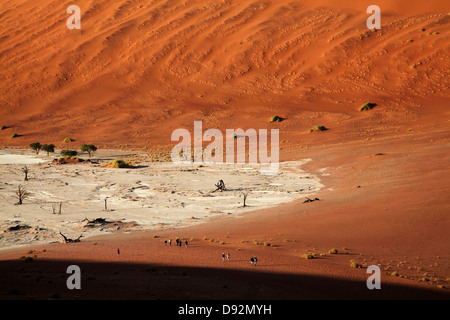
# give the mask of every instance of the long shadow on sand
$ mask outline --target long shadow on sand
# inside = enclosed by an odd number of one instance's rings
[[[201,268],[122,263],[103,263],[59,261],[39,259],[29,261],[18,259],[0,262],[0,300],[19,300],[34,299],[41,300],[54,299],[107,300],[140,300],[144,299],[181,300],[337,300],[402,299],[415,300],[450,299],[450,292],[446,289],[421,289],[413,287],[383,284],[380,290],[369,290],[364,282],[306,275],[298,275],[262,272],[256,266],[248,270],[237,270],[221,268]],[[77,264],[81,270],[81,289],[68,290],[66,282],[71,274],[65,273],[70,264]]]

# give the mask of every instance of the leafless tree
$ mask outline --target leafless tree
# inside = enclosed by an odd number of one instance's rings
[[[23,173],[25,173],[25,176],[24,181],[27,181],[28,179],[28,173],[29,171],[26,165],[25,164],[24,168],[22,168]]]
[[[14,193],[16,194],[18,198],[18,202],[15,204],[19,205],[23,204],[23,202],[29,195],[30,197],[30,193],[26,191],[27,190],[20,185],[19,184],[17,191]]]
[[[246,203],[247,198],[249,194],[249,192],[250,191],[246,190],[242,192],[241,191],[241,195],[243,198],[243,207],[246,207],[247,206]]]

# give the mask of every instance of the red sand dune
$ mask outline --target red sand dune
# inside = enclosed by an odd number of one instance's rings
[[[153,238],[154,231],[98,239],[97,243],[47,245],[33,265],[34,271],[65,265],[66,260],[84,262],[95,279],[85,284],[91,289],[76,293],[80,298],[338,298],[448,298],[449,234],[449,84],[450,4],[446,1],[376,1],[382,12],[382,30],[370,31],[366,26],[368,1],[177,1],[76,1],[82,11],[82,30],[68,30],[65,26],[67,1],[8,1],[0,4],[0,59],[1,67],[0,124],[9,127],[0,132],[0,145],[26,147],[32,142],[53,143],[59,147],[78,148],[81,143],[93,143],[102,148],[129,148],[147,150],[171,146],[170,135],[175,128],[192,129],[194,120],[202,120],[204,128],[279,128],[282,160],[312,158],[306,168],[317,174],[321,167],[331,176],[322,176],[325,187],[317,196],[322,200],[307,204],[299,202],[250,214],[238,219],[228,217],[197,227],[156,232],[162,238]],[[63,298],[73,298],[75,294],[57,286],[60,275],[44,274],[52,283],[46,290],[27,289],[27,280],[12,271],[23,260],[18,260],[21,250],[1,253],[1,287],[7,292],[12,276],[24,294],[43,299],[56,292]],[[349,267],[351,258],[365,264],[381,264],[386,287],[378,292],[366,290],[366,270]],[[188,254],[166,250],[161,240],[170,236],[194,238]],[[300,255],[309,252],[323,253],[334,247],[345,253],[304,261]],[[219,258],[224,249],[241,260],[225,265]],[[254,253],[262,258],[257,272],[245,261]],[[360,112],[359,107],[368,101],[378,104],[372,111]],[[314,125],[323,125],[331,130],[323,132],[307,132]],[[130,286],[138,286],[126,296],[114,294]],[[286,119],[279,123],[269,123],[274,114]],[[226,244],[211,243],[202,237],[222,239]],[[271,242],[271,247],[252,244],[254,240]],[[72,137],[76,142],[63,144],[64,137]],[[114,253],[118,245],[122,249],[120,258]],[[153,264],[155,271],[141,271]],[[396,270],[402,277],[389,276]],[[21,136],[11,140],[14,131]],[[191,290],[180,290],[189,283]]]

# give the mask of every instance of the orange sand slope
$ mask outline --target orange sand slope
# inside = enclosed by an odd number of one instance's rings
[[[1,252],[0,269],[1,299],[26,298],[239,299],[369,299],[378,298],[449,299],[449,199],[450,159],[449,60],[450,3],[446,1],[376,1],[382,11],[382,30],[371,31],[366,28],[367,10],[372,1],[137,1],[77,1],[82,11],[82,30],[69,30],[65,27],[69,2],[39,1],[8,1],[0,4],[0,55],[1,67],[0,124],[8,127],[0,132],[0,145],[24,147],[32,142],[53,143],[59,148],[78,148],[81,143],[92,143],[102,148],[133,148],[149,151],[173,144],[169,139],[174,128],[192,129],[194,120],[202,120],[204,128],[279,128],[282,160],[312,158],[305,169],[320,176],[325,186],[317,196],[321,200],[310,203],[297,202],[249,214],[240,218],[226,217],[196,227],[100,237],[75,244],[54,244],[23,249]],[[76,292],[65,289],[65,268],[70,264],[79,264],[83,271],[83,290]],[[376,264],[382,269],[382,290],[367,290],[365,266]],[[191,241],[189,248],[164,247],[163,239],[179,237]],[[368,112],[359,112],[359,107],[369,101],[378,105]],[[331,129],[323,132],[307,132],[315,124]],[[221,261],[221,252],[231,252],[231,263]],[[249,256],[261,258],[257,268],[250,265]],[[280,123],[269,123],[274,114],[286,119]],[[359,262],[364,268],[350,268],[350,259]],[[314,259],[302,259],[304,253],[316,254]],[[30,264],[20,256],[35,256]],[[62,143],[65,137],[72,137],[76,142]],[[327,253],[332,248],[339,249],[336,255]],[[21,136],[11,140],[14,131]],[[46,285],[36,286],[37,279]]]
[[[204,126],[211,128],[266,127],[268,117],[277,114],[289,119],[283,126],[286,132],[309,129],[317,117],[336,122],[355,116],[359,106],[368,101],[376,103],[386,111],[412,112],[432,97],[441,108],[448,96],[450,62],[448,58],[450,3],[443,1],[378,1],[382,14],[382,29],[375,32],[369,31],[366,26],[368,1],[308,1],[95,1],[77,0],[82,12],[81,30],[69,30],[66,26],[68,1],[58,2],[43,0],[38,3],[31,1],[8,1],[0,3],[0,59],[1,67],[0,124],[10,128],[0,134],[0,144],[25,146],[36,141],[59,144],[68,136],[82,143],[90,142],[109,147],[128,146],[151,148],[160,144],[170,144],[170,133],[177,128],[191,128],[193,120],[203,120]],[[368,117],[381,122],[390,115],[383,113]],[[23,136],[10,139],[13,132]]]

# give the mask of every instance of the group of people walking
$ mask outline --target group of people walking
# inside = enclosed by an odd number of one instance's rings
[[[225,254],[223,251],[222,256],[222,258],[223,262],[228,261],[230,261],[230,253]],[[256,266],[257,262],[258,261],[256,256],[252,256],[250,259],[250,261],[251,265]],[[182,247],[183,243],[183,241],[178,238],[176,238],[176,245],[180,247]],[[171,238],[169,239],[164,241],[166,247],[168,243],[170,247],[172,244],[172,240]],[[184,242],[185,247],[187,248],[188,246],[188,242],[186,239]],[[119,248],[118,250],[118,255],[119,253]]]
[[[229,252],[226,256],[227,261],[231,260],[230,259],[230,255]],[[222,260],[225,261],[225,253],[222,253]]]
[[[183,241],[178,238],[176,238],[176,245],[180,247],[182,247]],[[168,242],[170,247],[172,244],[172,239],[168,239],[170,240],[165,240],[165,243],[166,247]],[[187,248],[188,246],[188,242],[186,239],[184,242],[185,247]]]
[[[257,257],[255,256],[254,258],[253,255],[250,259],[251,265],[256,266],[257,262]],[[222,253],[222,259],[225,263],[225,258],[227,262],[228,261],[230,260],[230,254],[225,255],[225,253]]]

